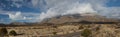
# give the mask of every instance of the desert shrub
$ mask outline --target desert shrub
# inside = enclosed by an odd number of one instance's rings
[[[57,26],[52,26],[53,28],[57,28]]]
[[[0,35],[7,35],[8,33],[8,32],[6,28],[1,28],[0,31]]]
[[[53,35],[56,35],[57,33],[58,32],[53,32]]]
[[[88,25],[87,24],[87,28],[90,28],[92,26]]]
[[[81,35],[85,37],[89,37],[90,35],[91,34],[92,34],[91,30],[87,29],[84,29],[81,34]]]
[[[96,31],[100,30],[100,27],[96,27]]]
[[[16,36],[18,34],[13,30],[9,32],[9,35]]]
[[[78,30],[79,28],[79,30],[85,28],[83,26],[79,26]]]

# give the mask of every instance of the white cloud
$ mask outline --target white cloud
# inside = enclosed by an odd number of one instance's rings
[[[65,14],[76,14],[89,13],[96,13],[96,11],[92,8],[91,4],[87,3],[83,3],[81,4],[77,4],[71,9],[64,13]]]
[[[91,3],[84,3],[86,2],[80,3],[80,0],[68,0],[70,1],[66,0],[46,0],[47,5],[46,5],[49,9],[45,11],[47,12],[42,12],[40,15],[40,20],[42,20],[46,18],[49,18],[57,16],[66,14],[70,14],[83,13],[89,12],[92,13],[96,12],[93,8]]]
[[[33,13],[23,13],[19,12],[16,12],[12,13],[8,13],[6,14],[10,16],[8,17],[12,20],[33,20],[34,19],[35,20],[36,19],[38,15]],[[32,17],[26,17],[28,16],[34,16]]]
[[[14,14],[8,14],[10,19],[15,20],[23,19],[23,15],[22,17],[21,12],[17,12]]]
[[[8,15],[10,17],[8,19],[14,20],[15,21],[20,20],[33,21],[35,22],[35,20],[36,22],[38,18],[40,14],[40,13],[27,12],[21,12],[17,11],[19,12],[11,11],[0,11],[0,14],[4,15]]]
[[[40,20],[42,20],[46,18],[49,18],[61,15],[65,14],[69,14],[82,13],[86,13],[87,12],[92,13],[96,13],[102,16],[112,17],[111,18],[113,17],[114,14],[114,16],[119,16],[120,14],[119,9],[120,11],[120,8],[118,7],[115,8],[111,7],[107,7],[106,4],[107,2],[108,4],[109,0],[45,0],[47,4],[45,8],[50,8],[45,11],[47,12],[42,12],[40,15]],[[118,17],[114,17],[116,18]],[[116,14],[117,14],[118,15],[116,15]]]

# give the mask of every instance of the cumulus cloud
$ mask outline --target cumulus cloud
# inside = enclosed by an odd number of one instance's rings
[[[10,19],[14,20],[25,19],[27,17],[23,17],[21,14],[21,12],[17,12],[14,14],[8,14]]]
[[[14,21],[21,20],[29,21],[36,22],[40,14],[41,13],[36,13],[28,12],[24,12],[16,11],[18,12],[14,11],[0,11],[0,14],[4,15],[8,15],[8,18],[7,19],[10,19]],[[2,19],[1,17],[0,19]],[[7,18],[3,18],[5,19]]]
[[[80,13],[78,14],[85,13],[96,13],[102,16],[106,16],[111,18],[115,17],[113,18],[118,18],[118,17],[120,14],[119,12],[120,8],[118,7],[107,7],[106,4],[107,2],[108,4],[109,0],[45,0],[46,2],[47,3],[45,8],[49,8],[45,11],[47,12],[43,12],[41,13],[39,18],[41,19],[39,20],[42,20],[46,18],[49,18],[61,15],[72,14],[73,14]]]
[[[73,3],[75,4],[71,5],[71,7],[69,7],[70,5],[65,6],[67,7],[62,6],[57,8],[56,10],[56,8],[52,8],[47,11],[46,13],[44,12],[43,11],[40,15],[40,20],[42,20],[46,18],[49,18],[62,15],[72,14],[76,14],[89,13],[96,13],[96,11],[94,11],[89,3],[83,3],[81,4],[77,3]]]
[[[2,13],[8,15],[11,20],[35,20],[38,15],[33,13],[27,13],[15,12],[10,12],[12,13],[9,12],[7,13]],[[32,17],[29,16],[34,16]]]
[[[80,0],[68,0],[70,1],[66,0],[45,0],[47,4],[46,7],[46,8],[50,8],[45,11],[47,12],[42,12],[40,15],[40,20],[42,20],[46,18],[49,18],[61,15],[72,14],[80,13],[91,12],[97,12],[95,11],[94,10],[91,5],[90,3],[80,3]]]
[[[93,9],[91,4],[87,3],[82,3],[84,4],[77,4],[71,9],[67,10],[64,14],[74,14],[79,13],[77,14],[89,13],[95,13],[97,12]]]

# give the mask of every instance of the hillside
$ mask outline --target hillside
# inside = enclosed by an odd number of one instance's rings
[[[47,20],[42,21],[42,23],[48,23],[59,24],[71,22],[78,22],[83,21],[96,22],[118,22],[118,20],[114,19],[107,18],[103,16],[97,15],[93,14],[95,15],[87,14],[82,15],[84,14],[73,14],[71,15],[67,15],[59,16],[47,19]]]

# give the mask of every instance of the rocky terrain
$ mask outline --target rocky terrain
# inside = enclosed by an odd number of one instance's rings
[[[9,33],[11,30],[15,30],[17,34],[21,34],[22,35],[13,36],[9,36],[12,37],[81,37],[82,35],[81,36],[82,32],[86,29],[88,29],[92,32],[89,34],[89,37],[120,37],[119,33],[120,35],[120,25],[119,27],[120,24],[77,24],[71,23],[73,24],[63,24],[62,26],[62,24],[58,26],[57,25],[49,26],[24,26],[10,27],[6,27]],[[84,33],[87,34],[89,33]]]
[[[95,15],[91,14],[84,14],[86,15],[80,14],[74,14],[72,15],[65,15],[57,17],[50,18],[42,22],[43,23],[51,23],[58,24],[70,22],[78,22],[83,21],[96,22],[119,22],[117,19],[107,18],[103,16],[97,15],[93,14]]]

